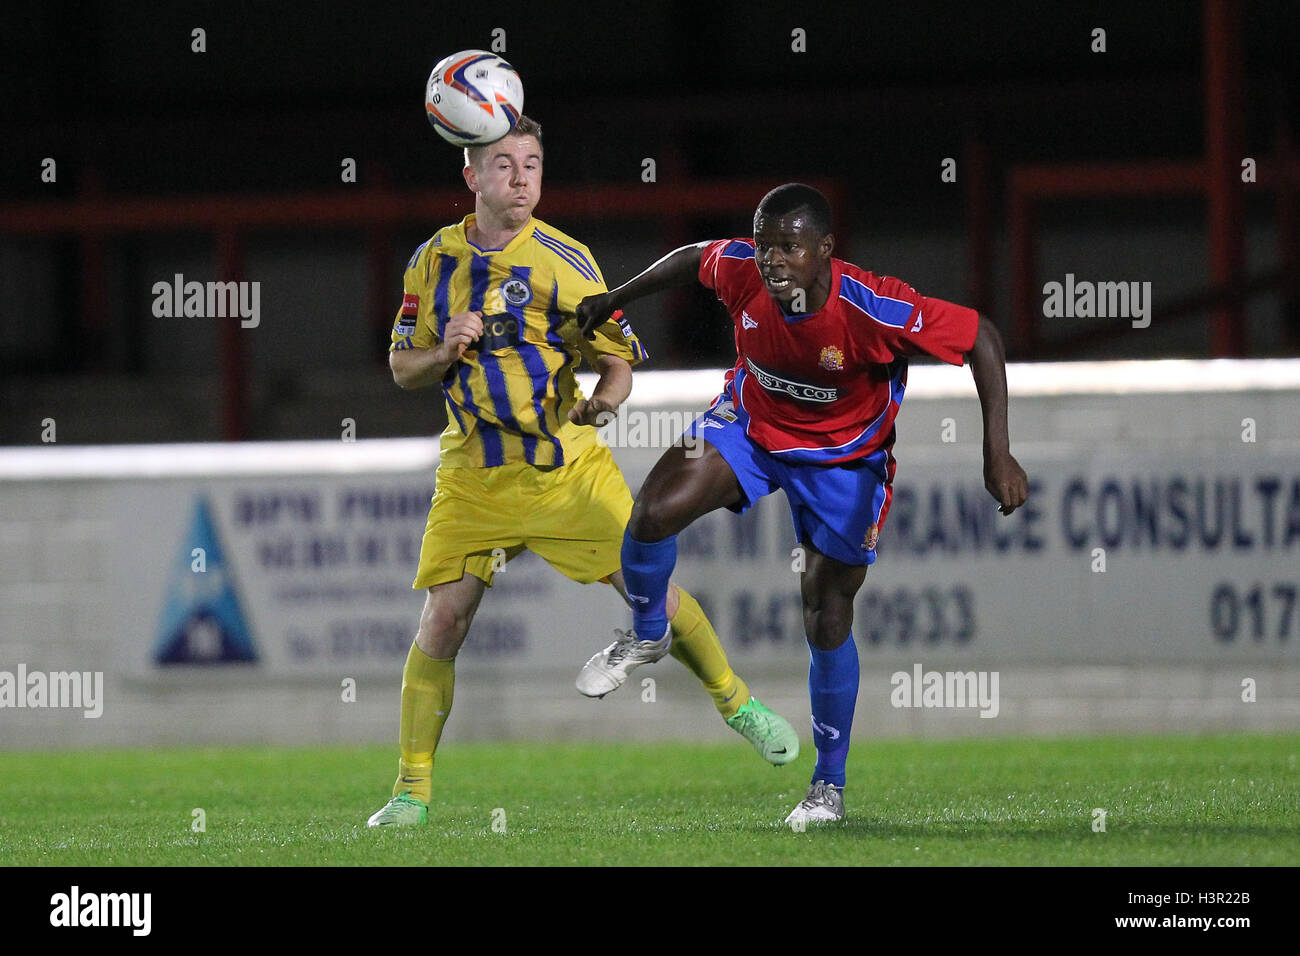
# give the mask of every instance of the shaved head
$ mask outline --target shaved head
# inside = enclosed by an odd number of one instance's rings
[[[755,220],[760,216],[778,219],[796,212],[806,213],[802,217],[821,237],[832,232],[832,220],[830,206],[824,195],[812,187],[799,183],[788,183],[771,190],[760,202],[755,213]]]

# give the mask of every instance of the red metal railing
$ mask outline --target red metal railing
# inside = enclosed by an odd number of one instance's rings
[[[1282,291],[1290,347],[1300,347],[1299,319],[1293,314],[1300,305],[1300,255],[1297,251],[1297,186],[1300,182],[1300,166],[1291,143],[1287,103],[1279,102],[1273,156],[1257,158],[1256,182],[1243,182],[1242,78],[1241,6],[1231,0],[1204,0],[1206,159],[1202,160],[1014,167],[1008,174],[1006,203],[1011,249],[1012,335],[1008,347],[1020,355],[1042,355],[1043,342],[1039,326],[1042,301],[1038,291],[1036,208],[1050,200],[1189,195],[1206,197],[1210,287],[1184,300],[1161,307],[1163,318],[1181,317],[1212,311],[1209,353],[1216,357],[1237,357],[1246,354],[1245,299],[1253,293],[1274,287]],[[1274,193],[1279,267],[1266,275],[1246,278],[1244,247],[1244,195],[1248,190]],[[971,231],[971,243],[992,243],[991,235]],[[1091,341],[1108,333],[1086,333],[1068,341]]]

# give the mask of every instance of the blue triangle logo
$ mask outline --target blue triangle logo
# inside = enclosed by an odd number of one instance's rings
[[[167,595],[153,657],[157,664],[212,664],[257,662],[258,656],[237,595],[232,568],[228,563],[206,498],[200,497],[196,502],[190,525],[177,561],[170,572]]]

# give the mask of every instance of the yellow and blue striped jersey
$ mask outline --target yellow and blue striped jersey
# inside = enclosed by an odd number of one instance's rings
[[[580,335],[574,311],[581,298],[606,291],[604,280],[588,248],[534,217],[503,249],[482,250],[467,239],[467,229],[475,219],[473,213],[458,224],[443,228],[415,251],[405,273],[403,303],[392,332],[390,351],[437,346],[450,316],[465,311],[483,311],[484,337],[449,369],[442,383],[449,421],[441,437],[441,465],[448,467],[492,467],[519,461],[541,466],[563,465],[596,443],[595,428],[569,423],[567,413],[582,396],[574,375],[584,357],[594,369],[599,354],[616,355],[635,365],[649,356],[620,312],[598,328],[593,342]]]

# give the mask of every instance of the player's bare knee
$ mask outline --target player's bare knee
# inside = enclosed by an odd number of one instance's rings
[[[645,543],[654,543],[676,534],[684,525],[676,511],[669,502],[638,498],[634,506],[626,529],[635,540]]]
[[[467,623],[449,622],[439,626],[436,622],[426,629],[423,625],[416,634],[416,644],[429,657],[439,660],[447,660],[455,657],[464,641],[468,628]]]
[[[467,634],[470,621],[470,614],[445,604],[438,603],[427,606],[421,617],[419,628],[416,637],[417,646],[428,655],[436,659],[448,659],[456,655]]]
[[[828,600],[813,603],[805,596],[803,614],[806,637],[810,645],[818,650],[827,651],[834,650],[841,646],[847,638],[852,626],[852,602],[840,600],[837,596]]]

